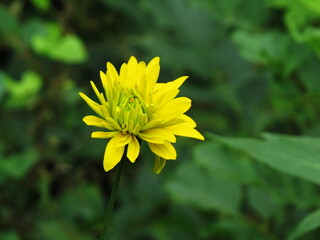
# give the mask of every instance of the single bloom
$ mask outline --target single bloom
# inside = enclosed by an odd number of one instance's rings
[[[146,141],[150,149],[155,155],[154,172],[159,174],[165,166],[166,160],[174,160],[178,157],[176,151],[172,144],[176,142],[176,136],[181,136],[195,138],[204,141],[204,137],[195,129],[196,125],[195,121],[188,117],[185,113],[191,106],[191,100],[186,97],[176,97],[179,92],[179,88],[188,77],[183,76],[173,81],[166,83],[157,83],[160,70],[159,57],[155,57],[146,65],[144,61],[138,62],[135,57],[131,57],[127,63],[122,64],[119,73],[116,69],[109,61],[106,65],[107,69],[106,73],[100,71],[100,76],[104,92],[100,93],[93,81],[90,82],[99,102],[93,101],[83,93],[79,93],[83,99],[98,116],[89,115],[84,117],[83,121],[88,125],[103,128],[104,131],[98,131],[92,132],[91,138],[97,138],[110,139],[107,144],[105,151],[103,164],[105,172],[113,169],[120,161],[125,151],[128,159],[134,164],[140,152],[140,144],[141,140]]]

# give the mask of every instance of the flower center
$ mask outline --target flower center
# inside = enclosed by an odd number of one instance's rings
[[[113,95],[112,99],[108,99],[109,107],[109,113],[112,118],[118,123],[121,128],[123,133],[125,134],[129,133],[134,135],[138,135],[142,127],[147,123],[149,118],[148,115],[148,108],[141,96],[137,91],[131,89],[127,89],[119,85],[113,90],[115,94]]]

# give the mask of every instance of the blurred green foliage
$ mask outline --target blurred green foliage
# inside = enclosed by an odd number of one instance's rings
[[[145,148],[136,164],[126,164],[110,232],[112,239],[153,239],[158,240],[183,239],[272,240],[295,239],[314,240],[319,236],[320,180],[320,0],[166,0],[160,1],[138,0],[79,0],[75,1],[43,0],[3,0],[0,6],[0,240],[74,239],[87,240],[99,239],[114,172],[103,173],[102,162],[105,141],[90,139],[90,130],[81,120],[90,110],[77,94],[80,90],[90,94],[89,80],[99,81],[99,70],[105,70],[105,62],[110,61],[118,67],[132,55],[147,62],[155,56],[161,56],[161,81],[166,82],[183,75],[191,76],[181,89],[182,95],[192,98],[193,104],[190,114],[197,122],[199,131],[206,133],[206,142],[180,138],[176,144],[179,160],[168,163],[162,174],[158,176],[152,173],[153,155]]]

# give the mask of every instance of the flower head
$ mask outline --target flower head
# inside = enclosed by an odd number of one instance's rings
[[[112,169],[121,160],[126,148],[126,156],[131,162],[135,162],[140,152],[140,146],[139,139],[146,141],[150,149],[156,156],[154,168],[154,172],[160,173],[165,165],[166,160],[175,160],[177,156],[176,151],[172,144],[176,142],[176,136],[190,137],[202,140],[205,138],[195,129],[196,123],[184,113],[191,107],[191,99],[184,97],[180,97],[176,98],[179,92],[179,88],[187,78],[187,76],[181,77],[171,82],[165,83],[157,83],[160,69],[159,61],[159,57],[155,57],[147,65],[142,61],[138,63],[135,57],[131,57],[128,62],[122,65],[119,74],[111,62],[106,64],[107,69],[106,73],[100,71],[101,82],[105,92],[101,94],[95,85],[91,80],[91,85],[100,103],[95,102],[82,93],[78,93],[99,117],[91,115],[84,117],[83,120],[87,125],[99,127],[105,130],[92,132],[91,138],[99,138],[110,139],[106,147],[103,164],[105,171]]]

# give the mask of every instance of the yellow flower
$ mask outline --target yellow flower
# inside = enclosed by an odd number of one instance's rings
[[[95,93],[100,103],[95,102],[82,93],[78,93],[99,117],[90,115],[83,118],[83,120],[87,125],[104,128],[106,131],[96,131],[92,133],[91,138],[99,138],[110,139],[106,147],[103,164],[105,171],[112,169],[119,163],[126,149],[126,156],[132,163],[136,161],[140,151],[140,144],[138,139],[145,140],[148,144],[150,149],[156,156],[154,167],[154,172],[159,174],[165,166],[166,160],[175,160],[177,156],[176,151],[172,144],[176,142],[175,135],[194,138],[202,140],[205,138],[195,129],[196,124],[191,118],[184,114],[191,106],[191,99],[184,97],[180,97],[176,98],[179,92],[179,88],[187,78],[187,76],[181,77],[171,82],[165,83],[157,83],[160,69],[159,62],[160,58],[156,57],[147,65],[142,61],[138,63],[135,57],[131,57],[128,62],[122,65],[119,73],[109,61],[106,65],[107,69],[106,73],[100,71],[101,80],[105,93],[100,93],[94,83],[90,82]]]

